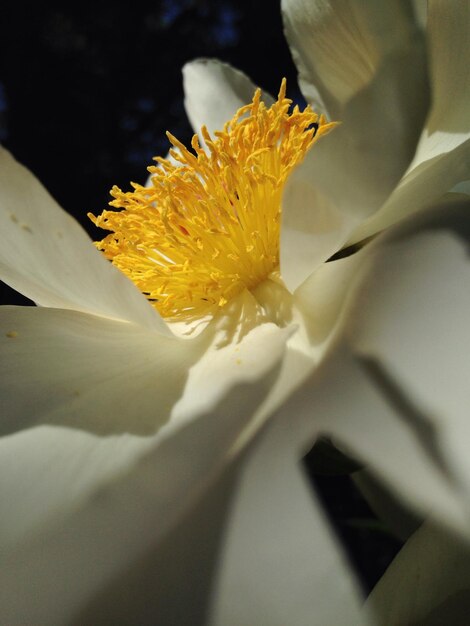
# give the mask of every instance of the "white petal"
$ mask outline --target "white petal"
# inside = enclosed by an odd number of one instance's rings
[[[421,163],[408,171],[380,210],[353,230],[347,243],[351,244],[363,240],[424,209],[431,207],[442,198],[445,193],[458,186],[460,182],[467,180],[470,175],[470,139],[459,146],[447,152]]]
[[[467,250],[470,233],[467,204],[445,206],[438,214],[414,221],[365,249],[361,255],[363,264],[352,281],[346,303],[353,302],[355,306],[346,308],[340,324],[346,324],[347,334],[330,347],[330,354],[282,409],[292,415],[304,415],[305,446],[317,428],[330,435],[361,461],[409,506],[413,506],[421,514],[429,514],[462,533],[468,533],[470,514],[470,465],[468,459],[468,423],[469,389],[466,378],[470,348],[466,311],[470,308],[469,292],[470,274]]]
[[[3,504],[2,518],[0,524],[0,547],[2,552],[19,545],[56,519],[68,513],[88,498],[102,484],[120,474],[144,454],[152,441],[150,437],[141,437],[128,433],[103,437],[87,431],[58,425],[44,425],[25,429],[0,440],[0,494]]]
[[[470,54],[470,4],[465,0],[456,0],[452,5],[452,11],[445,0],[430,0],[428,11],[428,33],[431,62],[432,100],[432,108],[419,144],[413,164],[415,167],[435,156],[447,152],[470,138],[470,69],[467,61]]]
[[[311,84],[317,88],[327,106],[332,113],[358,93],[371,82],[383,57],[409,45],[413,36],[414,24],[407,2],[363,2],[359,4],[348,0],[339,4],[330,1],[282,0],[282,7],[286,33],[294,59],[298,68],[301,87],[308,98]]]
[[[283,332],[272,334],[263,347],[269,354],[269,359],[259,359],[250,373],[246,370],[233,378],[233,384],[224,397],[205,414],[169,429],[154,448],[127,473],[123,472],[114,482],[95,491],[93,497],[78,505],[75,510],[5,555],[0,569],[1,620],[11,626],[27,623],[70,624],[101,589],[117,579],[119,575],[158,549],[164,582],[176,571],[182,574],[172,594],[164,587],[153,592],[150,602],[162,602],[174,615],[181,611],[181,597],[177,590],[185,588],[190,572],[183,567],[184,561],[174,561],[175,551],[165,549],[165,538],[176,532],[184,520],[226,465],[240,436],[249,423],[256,407],[270,388],[284,350],[285,340]],[[259,352],[261,347],[255,342],[252,349]],[[91,621],[99,624],[99,615]],[[200,530],[196,523],[195,534]],[[193,594],[199,589],[191,588]]]
[[[312,183],[308,175],[310,164],[305,164],[296,169],[289,177],[283,197],[283,202],[280,247],[280,267],[283,280],[292,292],[304,282],[315,270],[344,245],[354,227],[359,221],[353,213],[341,211],[324,195]]]
[[[266,281],[253,292],[255,296],[269,314],[278,324],[294,331],[287,341],[287,350],[281,366],[280,374],[258,413],[254,427],[258,428],[268,416],[276,412],[286,401],[312,374],[325,357],[337,333],[341,331],[345,308],[354,279],[363,262],[360,253],[343,259],[321,265],[296,291],[293,295],[272,281]]]
[[[170,417],[173,407],[183,393],[188,371],[203,349],[201,342],[185,342],[146,331],[138,326],[67,310],[30,307],[0,307],[0,396],[2,400],[2,417],[0,427],[0,498],[4,505],[0,526],[0,545],[18,541],[48,519],[73,507],[105,480],[126,468],[151,445]]]
[[[304,441],[305,451],[310,447],[313,439],[312,433],[319,431],[329,436],[343,449],[354,458],[363,463],[403,502],[423,515],[431,514],[461,533],[468,532],[469,514],[465,500],[446,468],[441,466],[433,456],[433,446],[413,423],[385,397],[362,363],[346,350],[337,348],[327,360],[316,370],[315,374],[283,408],[286,413],[303,416]]]
[[[435,201],[457,184],[470,178],[470,69],[467,61],[470,53],[470,5],[464,0],[457,0],[449,11],[449,5],[441,0],[434,0],[429,3],[428,15],[433,105],[419,142],[415,156],[397,189],[381,209],[351,235],[350,242],[362,240]]]
[[[186,419],[198,413],[210,410],[213,405],[221,400],[234,384],[240,384],[258,376],[260,371],[279,358],[280,346],[286,344],[294,329],[290,328],[282,329],[272,323],[266,322],[258,304],[250,292],[245,291],[225,306],[220,315],[214,319],[200,338],[201,341],[209,342],[204,351],[190,369],[182,398],[175,408],[174,415],[179,419]]]
[[[183,84],[185,95],[185,109],[194,132],[198,134],[201,146],[205,146],[205,142],[200,131],[202,126],[206,126],[210,133],[222,130],[225,124],[232,118],[239,108],[250,103],[257,88],[249,78],[240,71],[227,64],[214,59],[199,59],[183,65]],[[269,94],[262,92],[262,100],[269,106],[275,101]],[[165,158],[175,165],[180,164],[169,152]],[[146,186],[151,186],[152,174],[147,178]]]
[[[186,64],[183,69],[183,83],[185,94],[185,106],[188,117],[195,132],[199,132],[204,124],[211,133],[223,129],[225,123],[231,119],[238,109],[251,101],[257,88],[245,74],[229,65],[213,59],[201,59]],[[273,103],[273,99],[267,94],[263,94],[263,99],[269,107]]]
[[[395,384],[414,407],[418,423],[424,420],[423,429],[427,423],[431,439],[435,438],[436,452],[465,495],[470,496],[470,468],[467,443],[469,436],[468,411],[470,396],[466,373],[469,364],[470,340],[465,312],[470,309],[470,266],[468,259],[469,224],[468,203],[460,206],[458,212],[448,206],[449,217],[440,223],[431,223],[416,234],[405,233],[382,245],[381,251],[372,257],[373,270],[357,295],[357,309],[352,313],[354,321],[350,329],[351,342],[355,351],[378,365],[384,376]]]
[[[358,614],[359,601],[350,574],[319,513],[311,504],[312,499],[295,464],[301,453],[305,425],[299,427],[296,413],[287,413],[274,429],[262,431],[237,484],[223,482],[209,504],[207,499],[169,539],[166,546],[153,552],[141,563],[96,597],[85,614],[88,621],[96,621],[96,615],[109,610],[113,620],[124,614],[146,624],[144,616],[165,615],[166,619],[182,623],[202,614],[211,616],[210,624],[279,623],[303,624],[313,611],[322,624],[353,624]],[[308,282],[299,293],[299,305],[306,316],[308,296],[322,307],[311,324],[312,330],[323,320],[320,334],[327,333],[328,320],[332,326],[343,301],[342,294],[356,263],[356,256],[325,265],[325,275]],[[315,359],[307,357],[296,343],[297,333],[290,339],[280,375],[260,409],[252,433],[259,429],[261,421],[278,406],[314,366]],[[210,610],[205,606],[209,583],[205,580],[214,576],[210,562],[217,560],[220,575],[212,595],[215,601]],[[256,318],[252,300],[247,295],[240,303],[248,320]],[[227,505],[230,512],[227,538],[219,545],[218,523],[225,523]],[[202,386],[202,397],[208,389],[206,364],[195,381]],[[182,594],[186,597],[183,605],[174,598]],[[315,342],[324,343],[324,336],[318,336]],[[233,492],[230,503],[223,501]],[[116,602],[124,594],[124,601]],[[283,508],[277,510],[280,501]]]
[[[334,626],[360,624],[364,626],[367,622],[359,617],[361,598],[343,554],[330,531],[319,504],[302,474],[291,428],[291,416],[284,416],[288,419],[271,424],[255,443],[237,476],[219,569],[220,574],[214,593],[215,605],[211,625],[243,626],[249,624],[267,624],[273,626],[317,624]]]
[[[74,219],[62,210],[32,174],[13,159],[7,151],[0,147],[0,279],[42,306],[73,309],[130,321],[169,335],[167,326],[134,285],[96,250],[85,232]]]
[[[150,540],[143,556],[135,560],[129,558],[129,564],[113,576],[103,585],[98,584],[74,617],[73,624],[92,624],[96,626],[106,626],[110,624],[133,626],[175,625],[208,626],[212,593],[226,520],[230,513],[230,504],[234,483],[234,471],[228,466],[212,487],[185,511],[178,523],[156,543]]]
[[[313,345],[321,346],[326,342],[336,326],[339,326],[350,291],[354,285],[355,279],[363,264],[364,253],[360,252],[344,258],[322,264],[299,288],[294,295],[294,300],[296,305],[302,313],[308,328],[308,333],[310,340]]]
[[[341,127],[317,144],[307,159],[310,164],[309,180],[332,199],[339,209],[364,217],[377,210],[399,180],[412,158],[428,106],[428,95],[424,45],[421,32],[414,22],[411,8],[406,0],[392,3],[376,1],[334,3],[330,1],[284,0],[283,7],[286,32],[294,58],[300,72],[301,86],[308,100],[316,107],[315,95],[318,90],[330,116],[342,123]]]
[[[245,336],[225,338],[225,345],[221,345],[221,335],[228,332],[220,329],[216,346],[209,331],[192,340],[178,340],[147,332],[136,326],[71,311],[24,307],[1,307],[0,312],[1,396],[3,409],[0,431],[0,499],[12,502],[2,519],[1,536],[3,544],[16,541],[43,521],[75,504],[92,489],[127,466],[184,421],[195,419],[198,414],[211,411],[233,387],[253,380],[279,359],[289,333],[267,323],[244,328]]]
[[[463,625],[468,624],[470,585],[470,550],[468,546],[443,530],[426,523],[407,542],[386,572],[373,591],[366,604],[377,616],[377,624],[384,626],[412,626],[417,624],[438,625],[442,624]]]
[[[248,455],[239,456],[235,462],[158,546],[147,551],[146,555],[96,594],[80,616],[80,623],[154,624],[156,615],[162,624],[199,624],[233,626],[251,624],[302,625],[310,623],[313,616],[317,624],[337,626],[369,623],[364,618],[358,619],[361,599],[351,573],[303,476],[292,454],[289,422],[262,435]]]
[[[446,499],[453,499],[466,517],[470,510],[470,465],[468,459],[468,407],[470,398],[466,375],[470,350],[470,336],[465,312],[470,306],[467,286],[470,282],[470,269],[467,250],[470,237],[468,202],[444,207],[441,212],[426,216],[396,230],[370,250],[370,256],[360,289],[356,292],[354,308],[348,313],[348,341],[357,359],[356,374],[350,360],[351,375],[357,379],[356,392],[358,407],[363,403],[363,417],[358,417],[367,429],[369,441],[373,431],[365,423],[387,417],[389,424],[380,426],[384,437],[387,427],[389,434],[382,450],[383,459],[373,458],[381,446],[376,441],[374,449],[370,449],[350,432],[347,439],[362,456],[366,455],[382,477],[387,474],[407,500],[424,503],[419,488],[423,452],[427,456],[428,472],[441,475],[428,490],[426,497],[434,514],[445,522],[455,524],[458,516],[453,503],[444,504]],[[395,411],[398,421],[395,427],[397,434],[393,435],[391,417]],[[400,463],[392,463],[392,449],[399,455]],[[448,496],[439,490],[447,483]],[[413,452],[411,437],[419,447]],[[405,444],[403,436],[407,430],[409,442]],[[396,479],[403,474],[403,485]],[[397,447],[401,437],[404,443]],[[366,411],[368,395],[370,405]]]

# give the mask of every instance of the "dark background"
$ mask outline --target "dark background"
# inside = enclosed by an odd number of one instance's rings
[[[216,57],[236,65],[267,90],[277,93],[282,77],[287,76],[291,94],[296,92],[295,71],[283,36],[279,7],[276,0],[239,1],[225,0],[158,0],[145,4],[117,3],[112,7],[98,3],[88,10],[80,3],[51,5],[35,4],[25,12],[21,5],[10,3],[3,8],[0,29],[0,140],[35,173],[64,208],[88,227],[87,211],[99,212],[107,205],[109,188],[114,184],[127,187],[129,180],[144,181],[153,156],[166,154],[169,145],[164,131],[168,130],[185,142],[193,135],[184,113],[181,69],[185,62],[201,56]]]
[[[302,101],[296,82],[296,71],[283,35],[279,4],[276,0],[156,0],[146,3],[38,3],[28,6],[21,3],[3,2],[0,15],[0,140],[16,157],[33,171],[62,206],[82,224],[94,238],[101,238],[85,215],[90,211],[99,214],[107,205],[112,184],[127,188],[130,181],[144,182],[153,156],[166,154],[168,149],[167,129],[187,144],[192,134],[184,112],[181,70],[184,63],[198,57],[215,57],[231,63],[249,75],[254,82],[273,94],[277,93],[282,77],[287,77],[289,97]],[[400,545],[374,517],[347,475],[318,475],[318,454],[310,453],[305,462],[308,473],[320,494],[367,591],[374,584]],[[0,283],[2,303],[26,303],[23,299]]]

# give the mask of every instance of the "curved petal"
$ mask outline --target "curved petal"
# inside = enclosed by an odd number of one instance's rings
[[[444,0],[430,0],[428,7],[428,34],[431,62],[432,106],[413,164],[415,166],[437,155],[447,152],[470,138],[470,112],[469,108],[470,92],[470,69],[467,60],[470,53],[470,7],[466,0],[456,0],[452,5],[452,11]]]
[[[427,624],[431,625],[446,624],[467,624],[470,607],[470,547],[444,530],[425,523],[410,539],[401,550],[370,595],[366,604],[377,618],[377,624],[385,626],[411,626],[417,624]]]
[[[470,281],[470,269],[467,252],[470,233],[467,202],[453,207],[447,205],[431,217],[427,214],[365,248],[361,254],[361,264],[352,278],[336,342],[330,346],[328,355],[281,410],[292,416],[290,427],[304,429],[304,445],[308,446],[318,429],[331,436],[353,456],[365,464],[391,491],[421,514],[429,514],[463,534],[468,534],[470,514],[470,468],[467,451],[469,390],[466,379],[470,351],[468,327],[465,313],[470,307],[467,285]]]
[[[363,218],[377,210],[397,183],[411,161],[428,107],[428,96],[426,62],[422,33],[415,22],[409,0],[390,3],[371,0],[359,3],[346,0],[342,2],[295,0],[283,0],[283,9],[286,33],[307,99],[315,106],[317,90],[330,116],[342,123],[340,127],[319,143],[307,158],[310,180],[332,199],[339,209]]]
[[[244,329],[244,337],[229,338],[222,346],[219,333],[215,344],[209,331],[192,340],[179,340],[148,332],[137,326],[66,310],[20,307],[1,307],[0,312],[0,395],[2,402],[0,453],[0,498],[11,503],[2,519],[0,535],[4,544],[18,541],[47,520],[81,502],[96,487],[125,469],[146,451],[183,424],[213,410],[235,386],[249,383],[279,360],[289,334],[269,323]]]
[[[234,463],[185,516],[181,522],[162,542],[95,595],[74,623],[110,624],[154,624],[156,614],[162,624],[194,624],[242,626],[257,624],[302,626],[311,622],[313,616],[317,624],[337,626],[367,625],[364,617],[359,621],[360,597],[344,558],[329,531],[321,511],[290,453],[288,423],[282,429],[268,430],[246,455],[239,456]]]
[[[4,504],[0,533],[2,546],[19,540],[49,518],[75,505],[105,480],[126,468],[152,444],[169,419],[174,406],[183,393],[189,369],[202,351],[201,342],[185,342],[146,331],[138,326],[68,310],[28,307],[0,307],[0,395],[2,402],[0,453],[0,498]]]
[[[0,229],[1,235],[0,258],[0,279],[42,306],[77,310],[133,322],[168,335],[168,327],[131,281],[108,262],[94,247],[88,236],[75,220],[60,208],[35,177],[5,150],[0,147]]]
[[[359,3],[347,0],[341,2],[296,0],[282,0],[282,7],[286,36],[299,72],[299,79],[302,90],[309,100],[311,86],[318,91],[331,114],[337,116],[342,106],[371,82],[384,56],[408,46],[414,30],[414,22],[408,0],[391,3],[387,2],[368,1]]]
[[[389,436],[368,449],[367,443],[350,431],[346,439],[360,455],[371,461],[382,445],[382,459],[374,458],[372,469],[393,482],[395,489],[411,502],[423,502],[419,484],[426,477],[420,476],[420,466],[423,460],[429,465],[428,478],[434,473],[435,478],[426,495],[432,512],[442,520],[468,533],[468,522],[463,525],[456,518],[470,514],[470,465],[468,461],[468,407],[470,399],[466,376],[470,345],[465,312],[470,308],[470,301],[466,287],[470,280],[468,257],[469,231],[468,201],[443,207],[441,211],[415,220],[392,233],[371,249],[355,299],[354,307],[348,312],[348,343],[354,356],[349,359],[350,376],[356,379],[357,412],[351,401],[350,412],[363,413],[362,417],[356,417],[367,431],[369,443],[380,420],[386,418],[389,423],[381,427],[382,437],[389,430]],[[399,454],[400,463],[393,462],[392,453]],[[439,483],[447,488],[448,494],[440,493]],[[395,418],[396,436],[392,430],[392,414]],[[403,472],[403,482],[400,486],[398,478]],[[339,437],[344,423],[335,432]],[[402,437],[407,432],[408,444]],[[397,447],[401,437],[404,444]]]
[[[356,274],[363,264],[361,253],[336,261],[322,264],[296,291],[293,295],[273,281],[266,281],[253,292],[255,296],[271,319],[292,333],[287,342],[287,350],[281,365],[279,377],[259,410],[255,424],[255,431],[262,425],[266,417],[275,413],[309,378],[328,353],[337,333],[341,331],[341,322]]]
[[[353,244],[369,237],[424,209],[431,207],[442,198],[444,194],[469,178],[470,174],[470,138],[461,145],[449,151],[434,157],[410,169],[379,211],[355,228],[348,238],[347,245]]]
[[[321,346],[328,340],[335,328],[339,326],[344,314],[344,309],[351,291],[354,285],[357,275],[361,270],[363,263],[364,250],[347,257],[324,263],[298,288],[294,295],[294,301],[296,306],[301,312],[305,322],[310,340],[313,345]]]
[[[205,142],[201,132],[201,127],[205,125],[211,134],[217,131],[222,130],[226,122],[230,120],[239,108],[250,103],[257,88],[247,76],[240,71],[227,64],[214,59],[207,59],[203,58],[186,63],[183,68],[183,85],[185,96],[184,102],[187,115],[194,131],[198,134],[200,145],[205,147]],[[273,97],[263,91],[262,99],[269,107],[274,101]],[[175,165],[181,165],[169,152],[165,158]],[[146,179],[146,186],[151,186],[152,174]],[[177,152],[179,148],[171,148]]]
[[[252,100],[256,87],[246,75],[229,65],[213,59],[199,59],[186,64],[183,69],[183,84],[185,95],[185,106],[188,117],[195,132],[198,133],[204,124],[211,133],[223,129],[225,123],[231,119],[237,110]],[[264,93],[262,98],[269,107],[274,101],[269,95]]]
[[[122,434],[128,432],[143,436],[154,433],[160,425],[159,420],[167,420],[172,407],[184,387],[187,370],[201,352],[201,342],[188,342],[151,333],[135,325],[68,310],[5,306],[0,308],[1,395],[4,408],[0,432],[4,436],[44,422],[93,432],[102,436]]]
[[[238,474],[231,505],[231,512],[227,522],[217,584],[214,591],[215,606],[211,623],[232,626],[242,626],[246,624],[301,625],[312,623],[350,626],[368,623],[360,610],[361,598],[357,585],[342,553],[328,527],[318,502],[301,471],[298,450],[293,446],[290,419],[276,421],[268,426],[253,445]]]
[[[466,375],[470,351],[470,339],[465,312],[470,309],[470,297],[465,285],[470,284],[470,266],[468,260],[468,246],[470,239],[467,203],[447,207],[448,218],[434,216],[417,231],[397,231],[392,239],[385,239],[380,249],[376,248],[369,261],[373,267],[356,295],[356,308],[351,311],[349,335],[354,352],[369,363],[383,392],[395,386],[397,393],[408,399],[409,409],[413,408],[417,425],[427,430],[436,455],[465,497],[470,495],[470,466],[467,453],[469,392]]]
[[[434,451],[428,437],[417,429],[414,423],[408,423],[405,416],[389,402],[389,398],[383,396],[374,379],[368,375],[366,367],[347,350],[338,348],[317,369],[314,374],[282,409],[288,414],[297,416],[295,423],[290,425],[301,430],[303,437],[297,436],[305,452],[310,448],[318,431],[329,436],[352,457],[367,466],[370,471],[407,506],[414,508],[422,515],[431,515],[463,534],[468,532],[469,512],[465,501],[447,469],[439,464],[433,456]]]
[[[290,291],[294,291],[322,264],[335,253],[343,247],[353,229],[361,221],[352,213],[339,210],[328,197],[322,194],[309,177],[310,163],[300,165],[290,176],[283,195],[282,208],[282,219],[280,241],[280,269],[282,277]]]
[[[224,526],[230,515],[230,507],[234,485],[234,468],[228,467],[209,489],[187,509],[177,524],[155,544],[150,540],[142,558],[129,559],[130,563],[103,584],[96,587],[74,616],[72,625],[92,624],[96,626],[106,626],[110,624],[119,624],[123,626],[152,626],[156,624],[208,626],[211,612],[211,594],[217,574],[217,564],[223,545]]]
[[[359,241],[387,227],[438,199],[455,185],[470,178],[470,70],[467,61],[470,51],[470,5],[464,0],[457,0],[449,11],[449,5],[441,0],[431,0],[428,10],[428,30],[430,47],[433,105],[419,142],[415,156],[398,187],[380,210],[352,234],[350,242]]]
[[[250,292],[244,291],[227,305],[218,317],[214,319],[199,339],[205,342],[204,351],[190,369],[184,392],[174,411],[174,417],[182,421],[196,414],[209,411],[213,405],[221,400],[234,384],[241,384],[252,379],[260,369],[278,358],[279,345],[287,344],[294,328],[280,328],[267,320],[260,306]]]
[[[262,348],[269,353],[269,358],[253,360],[253,367],[233,377],[231,387],[208,412],[179,422],[176,427],[170,424],[168,430],[142,459],[126,472],[94,491],[93,497],[77,505],[74,511],[59,519],[2,556],[1,621],[12,625],[36,622],[51,624],[70,624],[99,591],[128,568],[160,546],[181,523],[220,474],[233,454],[238,440],[252,418],[255,409],[271,386],[285,348],[285,333],[274,331],[262,344],[253,342],[253,350],[259,353]],[[166,559],[162,564],[164,578],[171,574],[174,552],[166,550]],[[175,611],[182,609],[179,594],[171,593],[175,603],[171,608]],[[159,599],[165,604],[168,589],[157,590]],[[183,589],[185,584],[183,567],[183,577],[178,579]]]

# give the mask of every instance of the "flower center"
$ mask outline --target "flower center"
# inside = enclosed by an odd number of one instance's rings
[[[279,244],[282,191],[288,175],[303,158],[314,141],[333,126],[317,115],[308,107],[302,112],[297,105],[289,112],[292,103],[285,95],[287,83],[283,80],[277,101],[268,109],[261,100],[261,91],[257,90],[250,104],[239,109],[233,118],[212,138],[204,126],[201,131],[207,149],[201,148],[196,134],[191,141],[193,153],[167,132],[173,147],[170,154],[179,164],[156,156],[157,166],[150,166],[151,186],[147,187],[132,183],[133,191],[124,192],[115,186],[110,193],[114,199],[110,204],[121,211],[107,210],[97,217],[88,214],[95,225],[112,232],[95,245],[134,282],[164,317],[170,320],[185,320],[213,313],[246,288],[251,290],[279,268]]]

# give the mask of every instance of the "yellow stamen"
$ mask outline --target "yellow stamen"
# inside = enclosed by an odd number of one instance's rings
[[[282,191],[289,173],[300,162],[316,139],[334,126],[308,108],[301,112],[297,106],[289,113],[291,101],[285,97],[286,83],[284,79],[276,102],[268,109],[261,100],[261,91],[257,90],[250,104],[241,108],[213,139],[205,127],[200,131],[208,150],[201,148],[196,134],[191,141],[193,153],[168,132],[168,136],[174,148],[169,152],[179,165],[157,156],[158,166],[150,166],[152,187],[146,187],[132,183],[133,191],[124,192],[115,186],[110,193],[115,199],[109,203],[122,211],[106,210],[98,217],[88,214],[95,225],[112,232],[95,245],[134,282],[166,319],[179,320],[202,317],[215,311],[244,289],[252,289],[279,268],[279,235]]]

